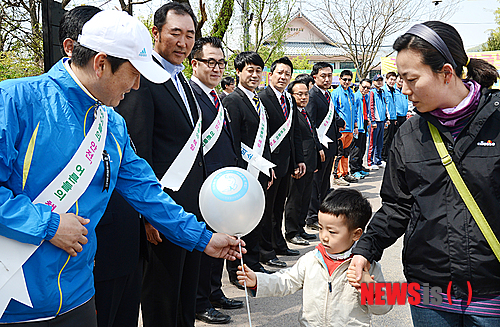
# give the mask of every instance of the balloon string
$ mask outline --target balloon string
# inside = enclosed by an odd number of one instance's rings
[[[246,281],[246,279],[244,279],[244,284],[245,294],[246,304],[248,316],[249,323],[250,327],[252,327],[252,325],[250,313],[250,309],[248,295]],[[241,245],[241,242],[239,242],[239,251],[242,255],[241,259],[241,263],[242,271],[246,274],[244,267],[243,257]],[[237,236],[239,241],[241,240],[241,236],[239,233]]]

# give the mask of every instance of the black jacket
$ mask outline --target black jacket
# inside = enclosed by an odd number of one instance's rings
[[[130,136],[136,146],[138,155],[147,160],[160,180],[173,162],[189,138],[194,128],[184,103],[171,79],[161,84],[152,83],[141,75],[140,86],[139,90],[131,90],[120,103],[116,110],[125,118]],[[202,220],[198,202],[198,195],[206,175],[201,146],[193,165],[183,184],[177,192],[167,189],[166,191],[176,203],[180,205],[188,212],[195,214],[198,220]],[[195,100],[184,77],[180,74],[181,83],[187,96],[194,122],[198,121],[198,114]]]
[[[500,294],[500,265],[456,189],[440,159],[432,139],[427,123],[429,121],[438,128],[457,168],[497,237],[500,235],[500,92],[484,89],[477,111],[455,141],[448,130],[428,113],[413,117],[400,127],[392,144],[381,189],[382,207],[375,215],[354,251],[371,261],[380,259],[383,249],[391,245],[404,234],[403,264],[407,282],[428,283],[432,286],[440,286],[445,293],[450,280],[454,296],[467,299],[468,290],[467,281],[471,283],[473,295],[490,294]]]
[[[313,86],[309,92],[310,98],[306,108],[310,120],[313,127],[318,128],[329,111],[329,104],[322,90],[320,90],[317,86]],[[334,120],[331,124],[326,134],[333,142],[329,142],[328,148],[322,146],[326,157],[335,157],[337,154],[337,148],[338,140],[341,136],[339,129],[339,127],[345,127],[345,122],[335,111],[334,116]]]
[[[224,98],[223,103],[229,114],[231,121],[231,128],[233,135],[235,151],[238,157],[238,165],[240,168],[247,169],[248,163],[241,157],[241,141],[251,148],[252,148],[258,130],[260,119],[250,100],[243,91],[236,87],[235,90],[226,97]],[[269,127],[264,148],[263,157],[271,162],[271,155],[269,143]],[[268,176],[260,173],[258,178],[265,191],[267,187]]]
[[[290,130],[277,148],[271,154],[271,161],[277,166],[274,168],[277,179],[286,176],[292,173],[294,169],[298,167],[298,163],[304,163],[304,158],[302,146],[302,141],[300,129],[298,123],[296,104],[293,99],[291,104],[286,96],[285,97],[289,113],[293,115],[292,121],[292,125]],[[286,121],[283,111],[274,91],[269,85],[266,89],[259,93],[259,97],[262,103],[265,107],[269,117],[268,121],[269,133],[269,139]]]
[[[221,133],[217,141],[208,153],[204,155],[205,164],[208,176],[215,171],[224,167],[233,166],[237,166],[238,160],[234,150],[233,138],[229,119],[226,112],[224,116],[225,122],[223,125]],[[205,132],[213,122],[217,115],[217,110],[211,100],[198,84],[191,79],[189,82],[202,112],[202,131]]]
[[[321,162],[319,152],[322,148],[319,142],[316,130],[313,126],[312,130],[311,129],[306,119],[299,109],[296,109],[297,113],[297,122],[301,131],[302,141],[302,146],[304,158],[304,162],[306,166],[306,172],[314,172],[314,170],[321,168]]]

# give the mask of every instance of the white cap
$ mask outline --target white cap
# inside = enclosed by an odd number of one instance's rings
[[[110,10],[106,10],[96,14],[83,26],[82,31],[78,38],[78,42],[85,47],[98,52],[102,52],[115,57],[129,60],[132,65],[146,78],[154,83],[163,83],[170,78],[170,74],[152,60],[152,41],[151,36],[145,25],[137,19],[122,11]]]

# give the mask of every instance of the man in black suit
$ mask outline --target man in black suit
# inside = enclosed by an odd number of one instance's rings
[[[313,180],[313,188],[308,212],[306,220],[307,226],[313,229],[319,230],[318,219],[318,212],[321,203],[326,196],[330,188],[330,177],[334,158],[337,154],[337,141],[340,136],[339,128],[344,129],[345,123],[337,114],[332,104],[331,95],[328,90],[331,86],[333,71],[331,64],[324,62],[318,62],[313,67],[311,74],[316,84],[311,88],[309,102],[306,107],[306,111],[313,127],[317,129],[318,137],[322,146],[322,151],[320,151],[322,166],[314,175]]]
[[[235,80],[234,78],[230,76],[225,76],[221,81],[221,87],[223,91],[219,94],[219,97],[220,101],[224,101],[222,100],[228,95],[234,91],[235,87]]]
[[[303,154],[300,130],[297,121],[296,103],[286,91],[293,72],[293,63],[285,56],[272,63],[268,87],[258,94],[269,116],[268,123],[270,139],[271,160],[275,165],[275,179],[266,196],[266,206],[263,219],[263,226],[260,244],[260,261],[267,265],[282,268],[286,267],[286,263],[278,259],[276,255],[300,255],[299,251],[289,249],[283,236],[282,230],[283,212],[289,184],[289,176],[298,172],[301,177],[306,171]]]
[[[261,57],[255,52],[241,52],[233,62],[239,78],[239,86],[223,100],[223,106],[228,109],[235,147],[235,151],[238,156],[238,166],[249,171],[258,179],[264,191],[271,186],[273,181],[271,177],[275,173],[272,169],[271,156],[267,123],[267,113],[255,91],[261,82],[264,63]],[[247,253],[243,256],[246,264],[254,271],[267,272],[259,262],[260,243],[262,224],[262,219],[258,226],[250,233],[242,238],[246,242]],[[243,288],[238,282],[236,274],[238,263],[226,261],[226,265],[231,283],[239,288]],[[257,167],[249,160],[250,156],[256,157],[261,156],[266,165]]]
[[[297,105],[298,117],[297,122],[301,131],[304,162],[307,168],[306,173],[302,176],[296,173],[292,175],[288,195],[285,206],[285,224],[286,238],[295,244],[309,245],[308,241],[316,238],[315,234],[309,234],[304,231],[306,217],[308,210],[311,197],[313,176],[315,171],[321,166],[320,156],[321,146],[318,139],[316,129],[314,129],[306,112],[305,108],[309,100],[309,89],[306,80],[296,80],[288,85],[288,90],[296,101]]]
[[[117,109],[127,121],[131,138],[145,159],[152,163],[152,168],[169,195],[187,211],[194,214],[201,219],[198,202],[198,194],[206,175],[200,139],[195,132],[201,125],[198,108],[191,89],[182,72],[184,68],[182,62],[190,53],[195,41],[196,19],[191,7],[175,2],[169,2],[161,7],[155,12],[153,29],[154,45],[153,57],[171,75],[171,79],[162,84],[154,84],[141,77],[139,90],[128,93]],[[195,304],[201,255],[199,251],[187,251],[171,243],[150,224],[146,222],[146,231],[149,242],[149,260],[145,265],[141,299],[144,327],[168,326],[194,326],[195,316]],[[196,149],[186,156],[181,150],[187,148]]]
[[[233,140],[228,117],[214,88],[219,84],[226,66],[221,39],[214,37],[202,37],[196,41],[190,55],[193,72],[190,83],[202,113],[202,129],[203,133],[202,140],[204,156],[207,173],[209,175],[221,168],[231,166],[237,166],[237,156],[234,150]],[[201,260],[202,273],[200,273],[196,302],[196,318],[207,323],[219,324],[228,323],[231,317],[215,309],[214,306],[225,309],[236,309],[243,306],[243,301],[228,299],[221,290],[222,282],[221,282],[224,260],[212,258],[203,253]]]

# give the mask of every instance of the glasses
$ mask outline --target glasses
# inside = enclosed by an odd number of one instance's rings
[[[365,86],[361,85],[361,88],[365,89],[369,89],[371,87],[369,86]]]
[[[343,78],[341,79],[345,82],[351,82],[352,80],[353,79]]]
[[[196,59],[198,61],[203,62],[210,68],[214,68],[216,64],[217,64],[220,69],[224,69],[226,67],[227,63],[228,62],[223,59],[217,61],[214,59],[209,59],[193,58]]]

